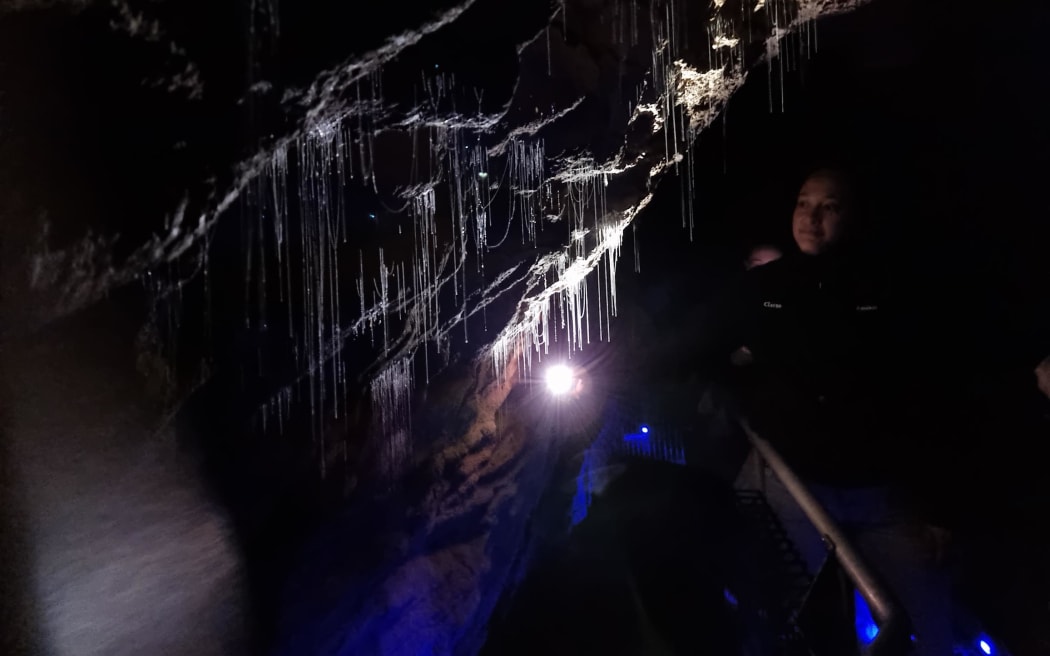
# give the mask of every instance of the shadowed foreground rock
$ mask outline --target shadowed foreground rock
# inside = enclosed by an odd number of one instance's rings
[[[598,496],[586,518],[568,536],[537,557],[534,570],[494,619],[491,637],[482,654],[500,655],[521,654],[730,654],[739,653],[743,631],[725,598],[725,589],[739,590],[743,529],[735,513],[732,490],[697,470],[658,462],[634,461]]]

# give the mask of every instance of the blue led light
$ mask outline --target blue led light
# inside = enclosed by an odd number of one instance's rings
[[[985,636],[981,636],[978,640],[977,644],[982,653],[988,656],[993,656],[996,652],[995,648],[990,639]]]
[[[855,627],[858,639],[865,646],[871,644],[875,639],[879,632],[878,626],[875,622],[868,605],[858,591],[855,591],[854,597],[855,613]]]
[[[650,456],[653,450],[653,445],[651,441],[650,436],[647,432],[639,432],[624,435],[624,442],[628,445],[628,449],[635,455]]]
[[[641,428],[641,432],[644,434],[648,434],[650,429],[647,425],[642,425]]]

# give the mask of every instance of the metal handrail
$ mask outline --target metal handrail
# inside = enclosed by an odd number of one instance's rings
[[[821,505],[804,483],[769,442],[754,432],[747,422],[743,420],[742,425],[754,448],[781,482],[815,528],[832,547],[831,552],[859,593],[867,603],[879,628],[878,634],[866,651],[867,656],[895,656],[908,653],[911,645],[911,623],[906,611],[889,589],[878,578],[839,526]]]

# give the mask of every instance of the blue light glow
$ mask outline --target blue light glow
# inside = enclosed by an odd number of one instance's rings
[[[650,440],[650,435],[645,432],[638,432],[624,435],[624,441],[627,445],[630,452],[634,455],[648,457],[652,455],[653,450],[653,446]]]
[[[642,427],[641,425],[641,432],[644,434],[648,434],[650,429],[649,428],[647,425],[643,425]]]
[[[855,627],[858,638],[862,645],[869,645],[874,641],[878,634],[879,630],[874,620],[869,607],[859,592],[855,590],[854,595],[855,617]]]
[[[586,518],[593,493],[593,478],[592,473],[595,466],[595,456],[593,450],[588,449],[584,456],[584,460],[576,481],[576,493],[573,499],[571,510],[571,525],[576,526]]]
[[[577,480],[577,489],[573,499],[571,510],[571,526],[576,526],[586,518],[588,513],[590,498],[590,494],[586,487],[586,476],[582,471]]]
[[[725,600],[730,604],[733,609],[737,608],[739,604],[738,600],[728,587],[723,590]]]
[[[983,636],[979,638],[979,639],[977,644],[982,653],[988,656],[993,656],[996,652],[995,648],[993,644],[987,636]]]

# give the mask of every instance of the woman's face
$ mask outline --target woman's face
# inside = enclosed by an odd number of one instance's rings
[[[825,252],[841,241],[849,218],[846,209],[846,190],[843,183],[833,175],[818,173],[806,180],[799,193],[793,215],[792,232],[797,245],[802,252],[811,255],[818,255]]]

